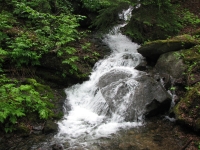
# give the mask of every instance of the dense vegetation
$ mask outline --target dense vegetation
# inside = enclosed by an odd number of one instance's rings
[[[1,129],[5,129],[6,132],[13,130],[12,126],[18,122],[18,119],[31,113],[37,113],[41,119],[46,119],[52,116],[52,112],[49,107],[50,101],[52,99],[52,91],[49,91],[50,94],[45,95],[45,91],[37,87],[40,85],[37,81],[31,82],[21,82],[27,77],[34,77],[34,71],[33,67],[40,66],[42,59],[45,55],[53,53],[57,58],[62,60],[62,63],[68,66],[67,72],[63,72],[61,76],[66,76],[67,73],[76,76],[80,75],[76,62],[80,59],[77,55],[77,51],[73,45],[73,42],[78,41],[84,36],[84,33],[78,31],[79,21],[85,17],[78,15],[73,15],[71,12],[72,9],[68,1],[60,1],[38,0],[33,2],[24,0],[19,1],[13,0],[7,0],[5,1],[1,1],[0,11],[0,68],[1,74],[0,79],[1,83],[0,92],[1,97],[0,102],[1,107],[0,112],[0,117]],[[86,51],[91,43],[87,43],[81,47]],[[15,77],[11,79],[11,75]],[[95,53],[93,54],[97,55],[99,54]],[[16,75],[18,75],[16,80]]]
[[[143,0],[139,1],[135,0],[125,0],[121,1],[117,0],[115,2],[111,3],[104,8],[99,11],[99,15],[97,17],[93,22],[94,26],[103,31],[108,31],[115,24],[119,21],[118,15],[117,13],[130,6],[134,7],[133,8],[132,15],[128,24],[124,27],[123,32],[128,36],[135,42],[139,43],[143,43],[149,41],[160,39],[165,39],[178,34],[183,29],[188,25],[195,29],[200,24],[200,20],[198,16],[194,14],[184,7],[183,8],[183,4],[188,1],[178,1],[164,0],[165,1],[157,0]]]
[[[52,106],[50,100],[53,99],[52,91],[34,79],[27,79],[27,77],[32,78],[36,78],[33,74],[35,67],[41,66],[44,56],[48,55],[56,57],[62,63],[66,65],[66,69],[61,73],[63,77],[69,76],[79,78],[86,77],[89,73],[82,72],[84,63],[93,62],[98,59],[99,54],[91,50],[91,44],[86,40],[87,32],[82,30],[80,24],[87,19],[90,19],[88,26],[102,31],[106,31],[110,30],[112,26],[117,24],[119,20],[118,13],[130,6],[134,8],[132,17],[127,25],[122,31],[136,42],[143,43],[149,40],[162,39],[177,34],[186,26],[190,25],[195,28],[199,25],[200,19],[192,13],[181,7],[181,1],[174,1],[173,3],[169,0],[140,0],[91,0],[38,0],[34,1],[24,0],[0,0],[0,74],[0,96],[0,127],[7,132],[12,131],[20,118],[25,117],[33,113],[38,115],[40,119],[46,119],[53,116],[51,110]],[[18,74],[17,79],[15,74]]]

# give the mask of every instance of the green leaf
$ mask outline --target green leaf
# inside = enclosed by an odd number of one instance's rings
[[[16,116],[12,115],[9,120],[11,120],[9,121],[14,124],[18,121],[17,120]]]
[[[39,112],[40,117],[43,119],[49,118],[48,117],[48,111],[44,109],[40,109]]]
[[[28,91],[32,89],[33,88],[29,85],[22,85],[18,88],[22,91]]]

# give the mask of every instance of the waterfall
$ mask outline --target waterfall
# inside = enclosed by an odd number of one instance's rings
[[[103,41],[109,46],[112,51],[110,55],[99,61],[95,65],[88,81],[86,81],[81,84],[77,84],[69,88],[65,89],[66,95],[66,103],[65,107],[69,107],[70,109],[69,111],[65,112],[63,119],[58,122],[59,128],[59,132],[54,138],[58,141],[62,143],[68,142],[71,148],[72,148],[78,145],[82,147],[87,147],[88,143],[96,139],[103,137],[108,137],[120,130],[130,128],[137,126],[142,125],[142,120],[139,115],[136,117],[141,119],[138,120],[126,121],[125,117],[124,117],[127,112],[127,107],[129,104],[129,97],[133,94],[139,83],[136,81],[130,80],[132,81],[127,80],[122,82],[122,78],[125,79],[136,76],[140,73],[134,69],[142,60],[143,58],[137,51],[138,45],[134,43],[120,32],[121,27],[125,26],[125,24],[121,24],[113,28],[113,31],[109,34],[105,35]],[[131,8],[130,8],[119,15],[121,18],[128,19],[131,14]],[[116,97],[116,93],[124,86],[126,86],[127,92],[119,95],[117,95],[118,101],[116,102],[112,101]],[[106,98],[111,99],[111,101],[112,105],[117,105],[117,108],[111,108],[110,104],[107,102]],[[115,72],[120,72],[121,75],[115,76]],[[105,89],[111,88],[110,92]],[[130,93],[127,91],[131,91],[133,93]]]

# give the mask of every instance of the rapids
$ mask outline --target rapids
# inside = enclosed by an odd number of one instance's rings
[[[66,95],[67,95],[65,107],[67,108],[64,116],[62,120],[58,122],[59,127],[59,131],[57,135],[55,135],[55,141],[59,141],[59,143],[63,143],[67,142],[69,146],[67,147],[72,149],[78,146],[83,148],[88,147],[90,143],[95,140],[104,137],[108,137],[114,133],[122,129],[133,128],[131,127],[141,126],[143,121],[142,119],[136,120],[131,122],[127,122],[124,120],[123,113],[120,116],[120,112],[125,111],[126,107],[125,102],[127,104],[126,95],[123,97],[124,103],[120,104],[119,109],[115,112],[110,112],[109,106],[100,92],[98,92],[99,88],[97,85],[102,76],[111,71],[115,70],[119,70],[123,72],[128,73],[131,78],[138,75],[138,71],[134,69],[144,58],[137,52],[138,45],[134,43],[120,32],[120,28],[126,24],[122,24],[113,28],[112,32],[104,36],[103,42],[105,42],[110,48],[112,52],[110,55],[101,60],[96,63],[90,76],[89,80],[81,84],[77,84],[69,88],[65,89]],[[119,15],[124,17],[122,18],[128,19],[131,14],[131,8],[130,8]],[[118,90],[113,88],[113,93]],[[134,85],[137,86],[137,82],[135,81]]]

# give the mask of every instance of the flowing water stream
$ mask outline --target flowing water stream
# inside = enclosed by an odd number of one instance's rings
[[[88,81],[86,81],[81,84],[77,84],[69,88],[65,89],[66,95],[67,95],[64,107],[65,113],[63,119],[58,122],[59,127],[59,131],[55,136],[39,146],[39,150],[49,150],[52,145],[59,146],[52,149],[81,150],[102,150],[107,149],[112,150],[116,149],[131,150],[129,149],[138,150],[147,150],[151,149],[155,150],[166,149],[179,149],[183,143],[174,136],[174,129],[173,124],[166,123],[161,120],[155,120],[152,122],[144,123],[143,116],[143,106],[139,105],[135,108],[130,109],[135,111],[135,116],[127,121],[126,118],[129,114],[130,99],[130,95],[134,95],[134,91],[140,83],[133,79],[142,73],[133,69],[145,59],[137,52],[138,45],[134,43],[125,36],[121,34],[120,29],[126,24],[122,24],[113,28],[112,32],[104,36],[103,42],[104,42],[109,46],[112,51],[110,55],[99,61],[95,65]],[[118,16],[127,20],[129,15],[131,14],[131,8],[128,9]],[[38,149],[38,146],[33,146],[32,149]],[[126,92],[121,92],[121,89],[125,89]],[[109,101],[105,99],[111,99]]]
[[[126,122],[122,112],[126,112],[127,95],[124,95],[122,99],[124,102],[120,104],[119,108],[113,112],[109,112],[109,106],[103,97],[101,92],[98,92],[99,87],[98,86],[100,80],[103,75],[114,70],[119,70],[123,72],[129,73],[129,76],[132,77],[137,76],[138,71],[133,68],[138,65],[142,61],[143,57],[137,52],[138,45],[132,42],[125,36],[121,34],[120,29],[124,24],[114,27],[111,33],[106,35],[103,40],[110,48],[112,51],[112,53],[104,59],[96,63],[90,76],[89,80],[81,84],[77,84],[69,88],[65,89],[66,95],[67,95],[65,108],[67,108],[65,112],[64,118],[58,122],[59,128],[59,133],[55,136],[55,140],[63,143],[67,142],[69,145],[68,149],[79,146],[80,147],[88,147],[89,143],[93,141],[102,137],[108,137],[112,134],[120,130],[142,125],[142,119],[131,122]],[[131,8],[123,12],[120,16],[126,20],[131,13]],[[137,86],[137,81],[130,83],[130,89],[133,85]],[[119,87],[116,87],[111,94],[115,95],[115,93]],[[131,89],[132,91],[135,89]]]

